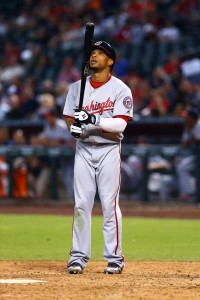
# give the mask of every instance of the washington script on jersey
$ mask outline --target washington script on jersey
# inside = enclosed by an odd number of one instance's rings
[[[114,101],[110,100],[110,98],[109,98],[105,101],[100,103],[96,102],[94,104],[94,100],[91,101],[90,105],[88,105],[82,108],[89,112],[92,113],[97,113],[102,114],[103,112],[104,111],[113,110],[114,105]]]

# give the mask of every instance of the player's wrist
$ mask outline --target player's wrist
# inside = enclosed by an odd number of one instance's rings
[[[96,118],[94,126],[95,125],[96,126],[100,126],[100,121],[101,119],[99,114],[97,117],[94,118]]]

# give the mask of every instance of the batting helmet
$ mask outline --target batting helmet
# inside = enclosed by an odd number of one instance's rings
[[[113,64],[111,67],[111,71],[113,69],[116,59],[116,55],[115,51],[110,44],[104,41],[99,41],[95,42],[92,46],[92,50],[95,49],[99,49],[103,50],[106,54],[107,55],[112,59],[114,63]]]

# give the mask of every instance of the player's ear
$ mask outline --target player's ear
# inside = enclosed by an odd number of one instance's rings
[[[111,67],[114,63],[114,62],[110,57],[108,60],[108,66]]]

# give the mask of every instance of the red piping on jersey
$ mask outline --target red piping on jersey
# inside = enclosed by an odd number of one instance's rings
[[[63,117],[67,118],[74,119],[74,117],[67,115],[63,114]]]
[[[115,118],[120,118],[127,122],[132,119],[131,117],[123,115],[119,115],[112,117]]]
[[[119,195],[120,183],[121,178],[120,173],[119,171],[119,177],[118,188],[117,193],[115,199],[115,204],[114,208],[115,212],[116,230],[116,237],[117,243],[115,249],[115,254],[117,254],[117,250],[119,245],[119,230],[118,225],[119,227],[118,222],[116,209],[117,203],[117,195]],[[121,169],[121,158],[120,149],[120,145],[119,147],[120,163],[120,171]],[[118,200],[119,202],[119,199]]]

